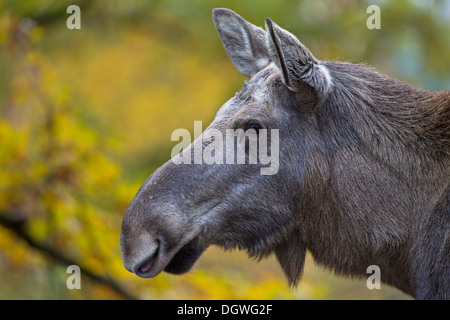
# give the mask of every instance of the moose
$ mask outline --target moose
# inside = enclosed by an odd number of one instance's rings
[[[227,54],[236,68],[249,79],[238,93],[221,107],[209,127],[184,151],[193,154],[206,148],[211,141],[205,138],[210,130],[240,129],[257,133],[262,129],[279,129],[279,168],[275,175],[262,175],[260,169],[264,164],[176,164],[171,159],[157,169],[143,184],[125,212],[120,239],[123,262],[126,269],[140,277],[153,278],[163,271],[173,274],[186,274],[210,245],[247,251],[249,257],[262,258],[274,253],[290,285],[297,285],[301,277],[307,250],[316,262],[342,276],[367,277],[367,267],[374,264],[380,268],[382,282],[395,287],[417,299],[450,299],[450,92],[420,89],[379,73],[367,65],[318,60],[294,35],[280,27],[269,18],[265,19],[265,30],[250,23],[229,9],[213,9],[213,21]],[[246,148],[244,144],[236,144],[233,148]]]

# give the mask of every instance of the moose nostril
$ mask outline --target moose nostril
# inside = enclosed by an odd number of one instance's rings
[[[150,270],[154,262],[155,258],[155,256],[153,256],[148,259],[149,260],[144,261],[144,262],[139,268],[139,272],[141,273],[145,273]]]
[[[144,274],[148,272],[152,267],[154,263],[155,262],[159,247],[157,247],[154,251],[153,253],[148,256],[140,263],[139,263],[135,273]]]

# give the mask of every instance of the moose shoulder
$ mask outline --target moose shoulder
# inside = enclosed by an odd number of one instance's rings
[[[279,133],[279,161],[277,174],[261,175],[262,164],[176,164],[171,159],[154,172],[141,187],[125,213],[121,237],[122,256],[126,269],[141,277],[154,277],[163,271],[175,274],[187,272],[209,245],[246,250],[250,256],[263,257],[275,254],[290,284],[296,285],[301,277],[306,251],[310,251],[316,261],[342,275],[365,276],[368,265],[376,265],[380,268],[382,281],[420,299],[450,299],[450,92],[418,89],[380,74],[365,66],[346,63],[320,61],[293,35],[266,18],[266,30],[254,26],[229,9],[214,9],[213,20],[226,51],[236,68],[250,79],[238,93],[220,108],[213,122],[185,152],[200,152],[209,145],[207,137],[209,131],[277,129]],[[224,155],[229,151],[223,143]],[[245,143],[234,148],[246,148]]]

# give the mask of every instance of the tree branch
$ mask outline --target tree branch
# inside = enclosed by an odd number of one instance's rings
[[[125,290],[116,282],[113,279],[96,274],[76,261],[65,256],[53,248],[44,244],[38,242],[29,235],[24,229],[24,223],[18,222],[6,217],[8,215],[0,213],[0,225],[12,231],[23,240],[31,247],[41,252],[51,259],[64,266],[75,265],[79,266],[82,273],[93,281],[106,286],[110,288],[125,299],[135,300],[138,299]]]

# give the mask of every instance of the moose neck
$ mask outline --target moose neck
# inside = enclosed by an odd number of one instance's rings
[[[333,269],[335,273],[366,276],[367,266],[376,265],[382,269],[384,281],[413,294],[415,285],[409,281],[411,262],[407,255],[410,250],[407,239],[414,236],[417,227],[412,216],[425,216],[437,199],[432,199],[449,184],[448,148],[439,147],[449,142],[450,109],[448,93],[420,90],[377,73],[365,67],[339,63],[328,63],[328,67],[332,76],[334,88],[325,102],[316,111],[317,124],[325,145],[312,149],[306,160],[306,172],[303,195],[299,208],[299,232],[302,236],[303,245],[310,251],[317,262]],[[447,119],[443,126],[442,119]]]
[[[422,164],[434,160],[439,161],[450,156],[448,152],[448,144],[450,140],[450,93],[442,91],[430,91],[413,87],[406,83],[385,76],[365,66],[343,63],[331,63],[327,65],[335,79],[334,84],[337,88],[329,95],[330,113],[341,112],[341,116],[348,120],[360,145],[369,150],[373,156],[389,165],[404,167],[406,163],[415,164],[421,160]]]

